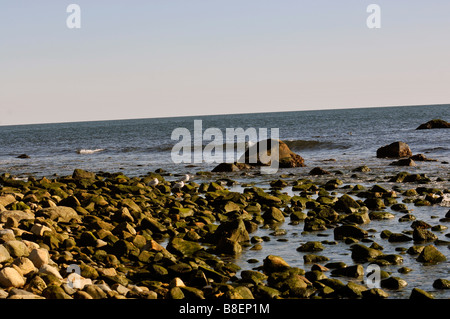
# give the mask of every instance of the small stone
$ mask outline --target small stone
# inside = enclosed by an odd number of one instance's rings
[[[339,240],[339,239],[343,239],[346,237],[350,237],[358,239],[360,239],[364,238],[368,236],[368,232],[365,230],[353,225],[343,225],[338,227],[334,228],[334,239]]]
[[[45,230],[46,231],[50,231],[51,233],[51,229],[49,227],[39,224],[34,224],[31,229],[30,231],[35,235],[43,238]]]
[[[321,251],[325,248],[324,247],[321,242],[315,241],[311,241],[304,244],[303,244],[295,250],[302,252],[310,252]]]
[[[5,245],[0,245],[0,263],[2,263],[10,259],[11,257],[11,256],[9,252],[4,246]]]
[[[433,287],[437,289],[450,289],[450,280],[444,279],[438,279],[433,282]]]
[[[56,267],[51,266],[48,264],[44,264],[39,268],[39,272],[45,274],[49,274],[54,276],[59,279],[63,279],[63,278]]]
[[[282,258],[278,256],[272,255],[268,255],[263,261],[263,267],[265,271],[269,273],[273,272],[282,271],[286,270],[290,268],[290,265]]]
[[[362,291],[362,296],[363,298],[372,299],[384,299],[389,297],[389,294],[383,290],[379,288],[374,288],[364,291]]]
[[[433,295],[421,289],[417,288],[413,288],[413,289],[411,292],[410,299],[420,300],[427,299],[434,299]]]

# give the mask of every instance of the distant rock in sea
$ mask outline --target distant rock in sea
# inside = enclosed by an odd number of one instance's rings
[[[416,130],[431,129],[446,128],[450,128],[450,123],[445,121],[441,119],[434,119],[432,120],[431,120],[426,123],[422,124],[418,127],[417,126]]]
[[[22,154],[18,156],[15,158],[26,159],[30,158],[31,157],[26,154]]]

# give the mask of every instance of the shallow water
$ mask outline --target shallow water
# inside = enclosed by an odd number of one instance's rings
[[[369,232],[369,239],[381,245],[385,254],[397,254],[403,256],[403,263],[399,265],[384,266],[380,268],[393,274],[390,275],[404,279],[408,284],[405,288],[398,290],[383,289],[390,294],[389,298],[402,299],[408,299],[413,288],[419,288],[430,292],[437,298],[450,298],[450,291],[436,289],[431,286],[436,279],[450,279],[450,248],[448,244],[439,245],[433,244],[447,257],[447,261],[433,265],[424,265],[416,261],[417,255],[410,255],[405,252],[397,251],[398,248],[408,248],[414,245],[425,245],[429,244],[416,244],[412,241],[399,243],[391,243],[386,239],[379,238],[382,230],[389,230],[394,233],[399,233],[412,230],[410,222],[399,222],[398,219],[406,213],[393,211],[389,207],[383,210],[394,214],[395,218],[384,220],[374,220],[360,227],[367,230],[375,230],[375,232]],[[251,250],[250,247],[245,247],[242,254],[236,258],[227,259],[239,265],[242,270],[254,269],[262,266],[263,260],[266,256],[271,254],[280,256],[292,266],[309,271],[312,264],[304,264],[303,255],[310,253],[295,251],[302,244],[309,241],[334,241],[333,229],[315,232],[303,232],[303,221],[292,225],[288,216],[285,222],[277,227],[286,231],[285,235],[275,236],[271,235],[275,229],[261,227],[249,236],[270,236],[270,241],[261,242],[262,250]],[[449,182],[437,182],[421,185],[407,183],[403,184],[383,182],[380,173],[368,172],[370,173],[359,173],[360,179],[345,178],[346,174],[334,176],[316,177],[305,175],[296,175],[283,179],[287,181],[303,178],[308,178],[316,182],[337,178],[347,181],[336,191],[338,197],[349,191],[344,186],[358,184],[369,187],[375,184],[391,189],[396,185],[404,190],[420,186],[433,187],[444,189],[450,186]],[[450,223],[438,221],[449,211],[449,207],[438,205],[427,207],[418,207],[411,203],[405,203],[417,220],[423,220],[432,226],[440,224],[449,227]],[[319,263],[323,265],[329,262],[345,262],[348,266],[356,264],[351,257],[350,245],[339,240],[337,245],[324,244],[325,250],[313,254],[326,256],[331,260]],[[271,191],[267,181],[278,179],[274,178],[260,177],[254,186],[265,188],[266,191]],[[450,233],[449,229],[440,232],[432,231],[440,240],[450,242],[450,238],[444,235]],[[343,282],[354,281],[364,285],[364,278],[335,277]],[[291,190],[291,185],[281,190],[291,196],[300,194]],[[232,191],[242,192],[244,187],[240,184],[227,188]],[[413,270],[406,274],[399,273],[398,269],[405,266]],[[255,179],[241,178],[241,182],[255,181]],[[396,202],[402,203],[404,196],[400,195]],[[248,263],[249,259],[256,259],[259,263]],[[361,242],[369,247],[371,242]],[[365,270],[370,263],[363,263]],[[391,177],[391,174],[384,174],[383,176]],[[359,199],[352,194],[353,199]],[[330,277],[330,271],[325,274]],[[374,183],[374,179],[380,182]]]

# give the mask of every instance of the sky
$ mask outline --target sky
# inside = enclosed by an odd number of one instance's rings
[[[407,105],[450,104],[450,40],[450,0],[419,1],[415,0],[339,0],[149,0],[145,1],[89,0],[51,1],[0,0],[0,125],[219,114],[309,110]],[[65,11],[71,3],[79,4],[81,28],[67,28],[66,20],[72,14]],[[380,6],[380,28],[369,29],[366,22],[370,14],[366,9],[372,3]]]

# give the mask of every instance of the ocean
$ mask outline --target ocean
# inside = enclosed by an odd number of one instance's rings
[[[421,124],[436,118],[450,120],[450,105],[430,105],[428,106],[411,106],[288,112],[259,113],[185,117],[139,119],[7,126],[0,126],[0,172],[8,172],[22,178],[31,175],[36,177],[57,175],[62,176],[71,174],[76,167],[92,171],[122,172],[130,176],[144,175],[159,168],[175,173],[192,173],[211,170],[217,163],[212,162],[175,164],[172,159],[171,152],[178,140],[171,140],[171,134],[175,128],[185,128],[194,133],[194,120],[202,120],[203,131],[209,128],[219,128],[225,136],[226,128],[267,128],[269,133],[271,128],[279,128],[279,138],[288,144],[291,149],[303,157],[308,167],[320,166],[349,167],[363,165],[386,167],[386,160],[376,158],[376,150],[380,147],[396,141],[406,142],[414,154],[423,153],[428,157],[442,161],[448,161],[450,153],[450,135],[448,130],[414,130]],[[29,158],[16,158],[22,154],[27,154]],[[233,141],[223,140],[224,145]],[[203,140],[203,146],[211,141]],[[427,169],[427,165],[422,165],[422,169]],[[241,154],[234,154],[237,159]]]
[[[281,178],[291,181],[303,178],[313,178],[318,182],[337,177],[344,182],[342,188],[336,189],[334,195],[339,196],[348,190],[347,186],[358,184],[368,187],[378,184],[388,188],[414,188],[421,185],[411,184],[407,185],[390,183],[388,178],[401,171],[428,175],[432,181],[426,187],[436,187],[442,190],[450,189],[450,129],[415,130],[419,125],[433,119],[450,120],[450,105],[428,105],[422,106],[387,107],[312,111],[262,113],[104,121],[9,126],[0,126],[0,174],[10,173],[23,180],[31,175],[37,178],[71,175],[76,167],[95,172],[121,172],[129,176],[142,176],[161,168],[174,175],[164,174],[165,180],[174,181],[181,174],[194,174],[194,181],[199,183],[204,179],[232,178],[237,183],[228,187],[232,191],[242,192],[249,182],[270,192],[269,181]],[[225,133],[227,128],[256,128],[279,129],[279,138],[305,159],[306,167],[280,169],[275,176],[240,172],[208,176],[195,173],[201,171],[210,171],[218,164],[211,162],[174,164],[170,153],[178,140],[171,140],[172,132],[178,128],[185,128],[194,136],[194,120],[202,120],[202,129],[216,128]],[[395,233],[411,233],[411,222],[399,222],[400,213],[386,207],[385,211],[394,214],[396,218],[371,221],[360,228],[374,231],[373,240],[383,246],[385,254],[401,254],[404,260],[402,264],[382,267],[393,276],[405,279],[409,286],[399,290],[387,290],[392,298],[408,298],[414,286],[431,292],[438,298],[450,298],[449,290],[437,290],[432,287],[433,281],[440,278],[449,279],[450,235],[446,230],[435,232],[441,242],[437,247],[447,257],[447,261],[434,265],[423,265],[414,259],[418,256],[410,255],[404,251],[414,243],[391,243],[380,237],[380,232],[385,229]],[[241,255],[228,258],[245,270],[260,266],[263,259],[270,254],[278,255],[291,265],[308,270],[312,266],[304,263],[303,254],[295,249],[307,241],[333,240],[333,229],[328,229],[319,233],[303,231],[302,223],[293,225],[288,219],[280,227],[280,232],[274,235],[274,229],[261,227],[250,236],[270,237],[270,241],[264,242],[262,250],[245,249]],[[408,143],[414,155],[420,153],[437,161],[420,162],[414,167],[398,167],[388,165],[394,160],[376,158],[376,150],[380,147],[398,141]],[[440,221],[449,210],[450,198],[446,203],[429,206],[416,206],[409,201],[406,206],[416,218],[433,225],[449,223]],[[351,257],[350,245],[341,243],[327,246],[323,254],[330,258],[329,262],[344,262],[348,265],[355,264]],[[330,175],[315,177],[309,176],[309,170],[318,166],[329,171]],[[226,139],[221,141],[213,141],[218,145],[239,144],[236,140]],[[354,168],[367,165],[372,171],[365,173],[354,172]],[[289,186],[281,190],[291,196],[299,194]],[[410,267],[412,271],[406,274],[400,274],[399,269],[404,266]],[[206,147],[210,140],[197,141]],[[361,278],[345,279],[361,283]],[[16,158],[22,154],[27,154],[29,158]],[[248,263],[250,259],[260,261],[255,264]],[[250,140],[247,145],[257,142]]]

